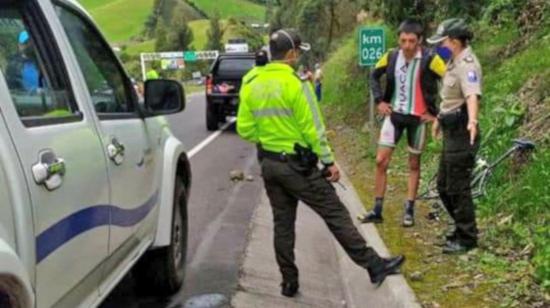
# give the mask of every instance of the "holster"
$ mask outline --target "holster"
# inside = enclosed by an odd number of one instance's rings
[[[466,103],[462,106],[454,110],[447,112],[438,114],[438,119],[442,127],[446,129],[453,129],[459,127],[466,127],[468,122],[468,115]]]
[[[313,152],[311,148],[307,148],[300,145],[297,142],[294,146],[295,153],[298,161],[298,165],[302,168],[307,171],[306,173],[310,174],[317,167],[319,160],[318,156]]]

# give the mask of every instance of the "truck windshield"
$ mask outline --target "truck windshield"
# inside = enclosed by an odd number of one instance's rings
[[[254,67],[256,61],[252,58],[234,59],[222,59],[219,64],[217,74],[223,76],[239,76],[241,77]]]

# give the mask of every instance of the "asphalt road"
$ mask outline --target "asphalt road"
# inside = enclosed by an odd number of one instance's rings
[[[190,152],[193,177],[190,200],[188,207],[189,223],[189,237],[185,286],[171,298],[158,298],[144,297],[135,293],[132,286],[133,282],[130,276],[126,277],[105,301],[101,308],[122,307],[134,308],[179,307],[201,308],[208,307],[230,307],[227,305],[210,305],[215,302],[223,302],[224,298],[228,301],[236,289],[241,258],[245,250],[250,219],[262,193],[262,184],[253,146],[240,140],[235,131],[233,125],[212,137],[212,132],[207,132],[205,124],[205,100],[203,95],[188,95],[186,111],[168,118],[174,134],[182,141]],[[229,174],[234,169],[243,170],[245,174],[254,176],[254,180],[234,183],[230,181]]]

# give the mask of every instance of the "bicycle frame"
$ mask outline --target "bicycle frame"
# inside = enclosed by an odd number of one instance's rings
[[[505,153],[500,156],[494,161],[490,163],[486,163],[481,159],[482,163],[486,165],[478,166],[474,170],[472,176],[471,186],[472,192],[472,197],[475,198],[485,195],[487,182],[493,171],[496,167],[515,152],[523,150],[520,146],[514,145],[508,149]],[[428,183],[428,187],[426,191],[416,198],[419,200],[430,200],[439,199],[439,193],[438,195],[436,184],[437,174],[432,177]]]
[[[521,149],[520,148],[518,145],[514,145],[506,152],[498,158],[491,164],[490,163],[489,169],[492,169],[502,162],[504,160],[510,156],[515,152]]]

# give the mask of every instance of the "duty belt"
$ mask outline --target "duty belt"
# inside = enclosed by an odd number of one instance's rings
[[[261,159],[267,158],[268,159],[277,161],[282,162],[287,162],[291,160],[298,161],[299,159],[297,155],[293,154],[288,154],[284,152],[280,153],[268,151],[264,150],[265,149],[258,148],[258,157]]]
[[[448,128],[460,127],[461,125],[465,125],[468,121],[468,115],[466,103],[462,105],[462,106],[450,111],[443,113],[438,114],[438,118],[442,126]]]

